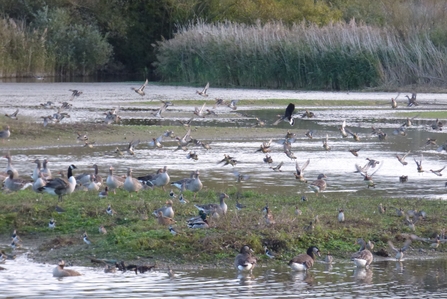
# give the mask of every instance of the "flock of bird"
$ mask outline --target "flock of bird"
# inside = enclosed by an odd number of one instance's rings
[[[34,161],[36,165],[32,175],[32,181],[20,178],[11,161],[11,154],[6,154],[7,166],[5,173],[0,173],[0,178],[4,183],[4,189],[14,192],[30,187],[37,192],[44,192],[58,197],[59,201],[78,189],[98,192],[99,197],[104,198],[108,196],[108,192],[116,192],[116,188],[122,188],[131,194],[146,189],[157,187],[165,188],[171,186],[180,190],[178,196],[172,189],[169,193],[170,200],[162,207],[152,212],[159,225],[166,226],[171,234],[176,235],[173,205],[173,199],[177,198],[181,204],[189,204],[182,193],[187,190],[194,193],[194,197],[203,187],[198,170],[192,171],[190,177],[171,182],[166,166],[153,173],[134,178],[132,169],[128,167],[126,176],[118,176],[113,173],[114,168],[110,166],[108,176],[103,180],[96,164],[91,167],[95,170],[76,175],[72,172],[78,168],[74,165],[68,166],[66,177],[62,172],[60,177],[53,177],[49,168],[47,158],[42,163],[38,158]],[[177,150],[188,151],[188,145],[200,146],[207,150],[211,149],[211,145],[191,137],[191,123],[195,117],[204,117],[217,114],[213,110],[205,109],[206,103],[199,108],[195,108],[193,112],[194,116],[188,121],[180,124],[188,129],[184,137],[177,137],[169,130],[162,135],[148,142],[148,146],[154,148],[163,148],[163,138],[175,139],[178,144]],[[200,215],[187,220],[187,227],[194,229],[205,229],[210,227],[209,218],[217,219],[226,215],[228,208],[225,200],[229,196],[221,192],[218,203],[195,205]],[[309,159],[303,163],[295,162],[295,177],[298,181],[306,184],[317,196],[327,188],[325,173],[319,174],[315,180],[308,181],[303,174],[310,163]],[[287,263],[293,271],[303,271],[311,268],[320,251],[316,246],[310,246],[306,253],[297,256]],[[411,242],[419,241],[432,243],[434,248],[447,241],[446,235],[438,236],[435,241],[418,237],[414,235],[408,235],[402,248],[397,248],[389,241],[389,248],[396,252],[396,260],[402,260],[403,254],[410,246]],[[250,248],[246,245],[241,248],[235,260],[235,267],[241,271],[250,271],[256,266],[256,258]],[[363,166],[356,164],[356,172],[360,173],[368,188],[375,187],[373,176],[381,167],[380,161],[367,158],[368,162]],[[367,267],[372,263],[371,243],[358,238],[357,243],[362,247],[351,256],[357,267]],[[296,118],[313,118],[316,114],[307,110],[303,113],[295,114],[295,105],[291,102],[272,125],[278,125],[282,120],[293,126]],[[43,117],[45,127],[51,122],[59,122],[70,116],[64,109],[70,109],[72,105],[64,101],[55,114]],[[297,135],[288,131],[283,139],[277,142],[283,145],[284,154],[292,160],[297,160],[291,149]],[[53,275],[59,277],[80,275],[76,271],[64,269],[65,264],[62,259],[54,270]],[[115,151],[118,155],[135,155],[135,149],[139,144],[140,140],[131,140],[123,150],[117,147]],[[270,156],[272,140],[262,143],[257,151],[266,154],[264,161],[270,165],[274,162]],[[356,141],[360,141],[360,136],[348,129],[344,120],[338,128],[343,139],[350,136]],[[105,113],[104,122],[108,124],[118,123],[122,119],[118,114],[119,108]],[[420,219],[426,218],[424,213],[415,211],[413,215],[402,213],[411,228]],[[226,153],[217,163],[223,166],[229,165],[234,166],[240,161]],[[237,110],[237,99],[228,103],[222,99],[216,99],[214,108],[224,105],[233,110]],[[267,204],[263,211],[266,225],[275,225],[275,220]],[[153,116],[161,118],[165,111],[174,104],[168,101],[162,101],[162,105]],[[411,126],[412,119],[408,119],[405,123],[394,130],[394,134],[405,135],[407,128]],[[251,176],[232,170],[239,183],[248,180]],[[77,133],[77,141],[84,142],[84,146],[92,147],[93,143],[88,143],[88,136]],[[372,134],[383,140],[388,137],[381,129],[372,128]],[[11,247],[15,248],[21,246],[21,241],[14,230]],[[11,136],[10,127],[6,126],[5,130],[0,131],[0,138],[6,140]],[[140,88],[131,88],[139,95],[144,96],[148,80]],[[408,107],[419,106],[414,93],[408,100]],[[402,155],[396,154],[396,158],[403,165],[408,165],[405,159],[411,152]],[[199,96],[208,97],[209,82],[203,89],[196,92]],[[331,150],[327,134],[322,141],[322,146],[325,151]],[[432,126],[433,130],[442,131],[443,123],[437,120]],[[337,220],[342,223],[345,219],[344,210],[340,208]],[[414,157],[418,172],[422,172],[422,155],[419,161]],[[82,95],[83,91],[72,90],[71,100]],[[112,216],[116,214],[109,203],[104,212]],[[19,108],[13,113],[4,115],[12,119],[18,119]],[[187,156],[188,159],[199,160],[196,152],[190,151]],[[270,167],[273,171],[280,172],[284,162]],[[86,232],[81,236],[86,245],[92,244]],[[53,101],[41,104],[42,108],[55,108]],[[49,229],[56,228],[56,221],[53,217],[48,224]],[[270,258],[275,258],[275,254],[265,247],[265,254]],[[265,122],[256,118],[256,127],[265,127]],[[356,157],[361,148],[350,148],[349,151]],[[436,175],[441,176],[444,168],[429,171]],[[108,234],[103,225],[98,228],[99,234]],[[391,106],[394,110],[398,106],[396,99],[391,99]],[[310,129],[304,134],[310,139],[314,138],[313,133]],[[8,259],[8,255],[2,251],[0,262]],[[329,263],[333,262],[329,252],[324,260]],[[236,201],[236,209],[242,209],[246,207]],[[429,139],[426,144],[436,145],[436,140]],[[446,145],[438,146],[438,151],[446,150]],[[106,271],[112,271],[108,264]],[[379,212],[385,208],[380,205]],[[401,182],[405,182],[405,178],[401,177]],[[56,209],[64,210],[56,205]],[[297,207],[296,214],[300,213]],[[122,269],[126,268],[123,263]]]

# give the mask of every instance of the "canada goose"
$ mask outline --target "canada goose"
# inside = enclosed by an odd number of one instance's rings
[[[7,159],[7,166],[5,172],[8,172],[8,170],[11,170],[13,174],[13,178],[15,179],[20,177],[19,176],[17,169],[12,165],[11,161],[11,157],[9,153],[3,157]]]
[[[113,169],[114,169],[111,165],[109,169],[109,174],[106,180],[106,185],[108,186],[109,190],[114,192],[115,195],[116,193],[116,189],[122,187],[124,184],[125,180],[124,178],[113,175]]]
[[[3,139],[3,144],[4,142],[4,140],[9,138],[11,134],[10,132],[10,128],[8,124],[5,129],[5,130],[0,131],[0,139]]]
[[[317,180],[316,180],[309,184],[309,188],[316,193],[317,197],[319,193],[324,191],[326,189],[327,185],[326,181],[323,179],[327,178],[325,174],[322,173],[318,175]]]
[[[367,249],[366,250],[366,245],[365,241],[361,238],[356,239],[356,244],[362,245],[358,252],[354,253],[351,257],[351,258],[354,262],[357,267],[362,267],[367,268],[371,264],[373,260],[373,256],[371,252]]]
[[[245,245],[240,249],[240,253],[236,256],[234,264],[235,268],[239,270],[240,271],[252,271],[256,264],[256,259],[252,254],[253,250],[247,245]]]
[[[124,182],[123,187],[125,190],[131,193],[132,192],[137,192],[143,188],[143,185],[136,179],[132,177],[132,169],[128,167],[127,176]]]
[[[146,86],[148,83],[148,79],[146,79],[145,83],[141,86],[138,88],[131,87],[131,89],[135,91],[135,92],[141,96],[144,96],[145,94],[144,90]]]
[[[63,201],[62,200],[63,195],[70,194],[73,192],[76,186],[76,180],[72,173],[72,170],[77,168],[73,164],[68,167],[67,176],[68,179],[62,178],[57,178],[49,180],[48,180],[46,185],[38,189],[40,191],[44,191],[48,193],[53,195],[57,195],[59,201]]]
[[[17,113],[18,115],[19,109],[16,109],[14,113],[10,114],[5,114],[6,117],[16,120],[18,120]]]
[[[212,214],[216,213],[220,215],[226,215],[227,210],[228,208],[226,203],[225,202],[225,198],[229,198],[227,194],[223,193],[222,192],[219,196],[219,204],[211,204],[197,205],[199,204],[194,205],[199,211],[201,210],[205,212],[207,214]]]
[[[280,116],[282,115],[277,116],[279,117],[273,124],[273,125],[277,125],[282,121],[287,121],[292,127],[294,124],[294,118],[293,113],[295,109],[295,105],[293,103],[289,103],[285,111],[284,115]]]
[[[208,97],[207,91],[209,87],[209,82],[207,82],[207,83],[203,89],[201,91],[197,90],[196,93],[197,94],[204,97]]]
[[[172,218],[174,218],[174,212],[173,207],[172,209],[173,204],[172,200],[168,200],[167,202],[166,200],[166,204],[165,206],[154,211],[153,213],[156,217],[158,214],[160,210],[164,216]]]
[[[78,272],[74,270],[68,269],[64,269],[65,264],[64,260],[60,260],[57,267],[53,269],[53,277],[62,277],[75,276],[79,276],[82,275]]]
[[[304,178],[304,171],[309,164],[310,163],[310,159],[308,159],[300,168],[298,161],[297,161],[295,165],[296,169],[296,172],[294,174],[296,179],[297,179],[302,182],[307,182]]]
[[[30,182],[28,182],[19,178],[14,178],[14,174],[13,174],[12,170],[8,170],[7,173],[8,176],[4,182],[5,187],[9,190],[12,191],[17,191],[26,189],[28,187],[34,185]]]
[[[288,265],[292,270],[297,271],[305,271],[313,266],[316,255],[320,256],[320,251],[317,246],[313,246],[309,247],[306,254],[301,254],[297,256],[296,256],[288,262]]]

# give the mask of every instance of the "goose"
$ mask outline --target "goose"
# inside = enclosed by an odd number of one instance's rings
[[[391,107],[392,109],[396,109],[398,107],[397,100],[396,102],[397,96],[395,100],[395,98],[391,98]]]
[[[13,170],[8,170],[7,173],[8,176],[4,182],[5,187],[9,190],[12,191],[16,191],[23,190],[33,185],[31,182],[28,182],[19,178],[14,178],[14,173],[11,171]]]
[[[371,251],[374,249],[375,245],[371,240],[368,240],[367,244],[366,242],[366,249],[367,249]]]
[[[12,165],[11,161],[11,157],[9,153],[3,157],[7,159],[7,164],[6,171],[4,172],[8,172],[8,170],[11,170],[13,174],[13,178],[18,178],[19,176],[17,169]]]
[[[116,189],[122,187],[124,184],[125,180],[124,178],[113,175],[113,171],[114,169],[111,165],[109,169],[109,174],[106,180],[106,185],[108,186],[109,190],[114,192],[115,195],[116,193]]]
[[[64,260],[59,260],[58,266],[53,270],[53,277],[62,277],[75,276],[79,276],[82,275],[78,272],[74,270],[68,269],[64,269],[65,265],[65,264]]]
[[[404,256],[404,252],[408,249],[412,242],[412,240],[411,239],[407,239],[404,244],[402,248],[395,248],[393,244],[389,239],[388,243],[389,247],[396,253],[396,256],[395,257],[397,261],[401,261],[402,260]]]
[[[17,113],[18,115],[19,109],[16,109],[14,113],[10,114],[5,114],[6,117],[16,120],[18,120]]]
[[[176,221],[170,217],[167,217],[163,215],[163,211],[159,210],[157,216],[156,215],[159,224],[165,226],[173,224],[177,223],[176,222]]]
[[[32,162],[37,164],[36,165],[36,166],[31,177],[33,181],[35,181],[39,178],[41,171],[41,163],[39,159],[36,159]]]
[[[3,139],[3,142],[4,144],[4,140],[9,138],[11,134],[10,131],[10,127],[8,124],[5,129],[5,130],[0,131],[0,139]]]
[[[235,268],[239,270],[240,271],[249,271],[251,272],[256,265],[256,259],[252,254],[253,250],[247,245],[245,245],[240,249],[240,253],[236,256],[234,264]]]
[[[44,191],[52,195],[57,195],[59,201],[63,201],[62,200],[63,195],[71,194],[74,190],[76,186],[76,180],[72,173],[72,170],[77,168],[73,164],[68,167],[67,176],[68,179],[62,178],[57,178],[49,180],[46,185],[38,189],[40,191]]]
[[[89,184],[86,185],[88,191],[92,191],[96,192],[99,191],[100,185],[94,180],[96,180],[94,175],[90,175],[90,180]]]
[[[94,176],[95,182],[101,186],[103,182],[103,178],[102,177],[98,172],[99,172],[97,164],[93,164],[92,166],[94,169]]]
[[[160,211],[162,212],[163,216],[167,217],[174,218],[174,212],[173,207],[172,209],[173,204],[172,200],[168,200],[167,202],[166,200],[166,206],[163,207],[158,209],[153,212],[153,213],[156,217]]]
[[[318,195],[319,193],[324,191],[326,189],[327,185],[326,181],[323,179],[327,178],[325,174],[322,173],[318,175],[317,180],[316,180],[311,183],[310,183],[308,187],[314,192],[315,192],[318,197]]]
[[[351,260],[353,260],[356,266],[359,267],[368,268],[369,266],[373,261],[373,256],[371,252],[367,248],[366,250],[366,245],[365,241],[361,238],[356,239],[356,244],[362,245],[358,252],[354,253],[351,257]]]
[[[125,190],[131,193],[132,192],[137,192],[143,188],[143,186],[141,182],[140,182],[136,179],[132,177],[132,169],[128,167],[127,176],[124,182],[123,187]]]
[[[146,181],[146,185],[147,184],[150,186],[162,187],[163,190],[165,190],[165,186],[169,185],[170,179],[168,172],[168,167],[166,166],[164,166],[163,170],[154,175]]]
[[[43,192],[38,190],[40,189],[40,188],[45,186],[47,182],[46,181],[43,177],[41,172],[39,170],[37,179],[35,180],[32,186],[33,191],[38,192]]]
[[[277,125],[282,121],[287,121],[292,127],[294,124],[294,120],[293,113],[295,109],[295,105],[293,103],[289,103],[287,107],[283,116],[279,115],[279,118],[273,124],[273,125]]]
[[[148,79],[146,79],[145,83],[141,86],[139,88],[131,87],[131,89],[135,91],[135,92],[141,96],[144,96],[145,94],[144,90],[146,86],[148,83]]]
[[[302,182],[307,182],[304,178],[304,171],[309,164],[310,163],[310,159],[309,159],[300,167],[298,162],[297,160],[295,167],[296,165],[296,172],[294,174],[296,179]]]
[[[196,93],[197,94],[204,97],[208,97],[207,91],[209,87],[209,82],[207,82],[207,83],[203,89],[201,91],[197,90]]]
[[[201,181],[200,182],[199,174],[200,174],[198,170],[196,170],[193,174],[192,172],[191,178],[184,179],[171,183],[171,185],[175,186],[179,189],[183,191],[184,190],[188,190],[195,193],[194,198],[196,197],[196,193],[200,191],[203,187],[203,185]]]
[[[83,95],[83,92],[75,89],[70,89],[68,90],[72,92],[71,99],[69,100],[73,100],[75,97],[79,97],[82,93]]]
[[[191,133],[191,128],[189,128],[185,135],[182,138],[176,137],[176,141],[177,140],[179,145],[182,146],[186,146],[190,143],[191,139],[190,135]]]
[[[328,250],[326,257],[325,258],[325,262],[328,264],[332,264],[333,262],[333,257]]]
[[[292,270],[297,271],[305,271],[313,266],[316,255],[320,256],[320,250],[315,246],[310,246],[307,250],[306,254],[301,254],[297,256],[296,256],[288,262],[288,265]]]
[[[223,193],[222,192],[219,196],[219,204],[211,204],[197,205],[199,204],[194,205],[199,211],[203,211],[207,214],[212,214],[216,213],[220,215],[225,215],[227,211],[228,208],[226,203],[225,202],[225,198],[229,198],[227,194]]]

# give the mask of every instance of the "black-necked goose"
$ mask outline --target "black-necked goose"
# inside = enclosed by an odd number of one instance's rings
[[[236,256],[234,264],[235,268],[239,270],[240,271],[252,271],[254,267],[255,267],[257,262],[256,258],[252,255],[253,250],[247,245],[245,245],[240,249],[240,253]]]
[[[316,246],[312,246],[310,247],[309,247],[306,254],[301,254],[295,257],[288,262],[288,265],[292,270],[297,271],[305,271],[313,266],[316,255],[320,256],[320,251]]]
[[[62,277],[75,276],[79,276],[82,275],[78,272],[74,270],[68,269],[64,269],[65,265],[65,262],[62,260],[60,260],[57,267],[53,269],[53,277]]]
[[[10,131],[10,127],[8,124],[5,129],[5,130],[0,131],[0,139],[3,139],[3,143],[4,141],[4,140],[9,138],[11,134]]]
[[[72,164],[68,167],[67,176],[68,179],[62,178],[58,178],[52,179],[48,181],[47,182],[46,186],[39,188],[39,191],[44,191],[48,193],[53,195],[57,195],[59,201],[63,201],[62,200],[63,195],[71,194],[74,190],[76,186],[76,180],[72,172],[73,169],[76,169],[76,166]]]
[[[144,96],[145,94],[144,90],[146,86],[148,83],[148,79],[146,79],[145,83],[141,86],[139,88],[131,87],[131,89],[135,91],[135,92],[141,96]]]
[[[17,169],[12,165],[11,161],[11,157],[9,153],[3,157],[7,159],[7,166],[5,171],[7,174],[8,170],[11,170],[13,174],[13,178],[18,178],[19,176]]]
[[[109,169],[109,174],[106,180],[106,184],[109,188],[111,192],[112,190],[116,195],[116,189],[121,187],[124,185],[125,179],[122,177],[117,176],[113,175],[113,169],[114,169],[111,165]]]
[[[10,170],[7,171],[8,176],[4,182],[4,185],[8,190],[13,191],[17,191],[26,189],[28,187],[34,185],[30,182],[28,182],[19,178],[14,178],[14,175],[12,171]]]
[[[143,187],[143,184],[136,179],[132,177],[132,169],[128,167],[127,176],[124,182],[123,187],[125,190],[131,193],[132,192],[136,192],[140,191]]]

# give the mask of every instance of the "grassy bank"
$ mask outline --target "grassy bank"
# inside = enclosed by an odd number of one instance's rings
[[[200,23],[184,28],[172,39],[158,42],[157,71],[165,81],[198,82],[210,82],[214,85],[296,89],[342,90],[363,89],[373,87],[399,87],[411,85],[420,85],[443,86],[445,81],[447,53],[445,46],[436,46],[429,35],[423,32],[410,36],[403,41],[397,30],[357,24],[353,21],[348,24],[335,23],[321,27],[304,23],[290,27],[278,22],[251,26],[226,22],[213,25]]]
[[[373,240],[377,249],[385,247],[387,241],[402,233],[411,233],[403,218],[397,216],[392,206],[406,210],[413,209],[424,210],[428,216],[416,224],[416,234],[425,237],[432,237],[439,233],[446,221],[445,202],[437,200],[391,199],[347,196],[328,193],[324,196],[308,195],[308,201],[302,202],[298,197],[269,194],[260,194],[250,191],[241,192],[239,200],[248,207],[240,211],[235,209],[236,189],[226,190],[230,197],[227,201],[229,211],[226,216],[211,222],[211,229],[188,229],[185,221],[198,213],[193,204],[218,202],[218,194],[216,190],[201,191],[195,200],[190,192],[184,194],[190,203],[183,205],[174,200],[176,227],[180,234],[176,236],[171,235],[167,228],[158,224],[155,217],[150,214],[169,198],[168,191],[157,190],[144,191],[132,197],[125,191],[121,190],[105,199],[99,199],[96,193],[77,192],[65,197],[64,202],[58,203],[57,198],[47,194],[41,195],[28,190],[12,194],[0,194],[0,232],[5,240],[13,229],[17,230],[26,245],[39,244],[32,257],[38,261],[50,261],[66,255],[80,264],[89,264],[89,256],[112,259],[155,261],[161,264],[228,265],[241,245],[248,244],[254,248],[258,256],[262,256],[263,246],[266,245],[280,255],[279,260],[286,260],[304,250],[310,245],[316,244],[323,252],[328,250],[337,257],[345,258],[358,249],[354,242],[357,237]],[[261,210],[267,201],[277,224],[268,226],[265,222]],[[343,223],[338,223],[337,216],[339,208],[344,208],[347,220]],[[85,230],[94,244],[84,245],[81,235]],[[388,208],[386,214],[379,214],[377,207],[380,202]],[[106,213],[108,203],[118,214],[112,217]],[[53,231],[48,228],[50,218],[55,218],[57,226]],[[98,232],[99,225],[104,225],[108,232],[105,236]],[[55,208],[56,204],[66,210],[62,213],[56,213]],[[296,205],[302,211],[302,215],[295,215]],[[415,246],[428,248],[429,244],[419,244]],[[314,229],[306,228],[312,220]],[[317,215],[320,222],[314,222]]]

